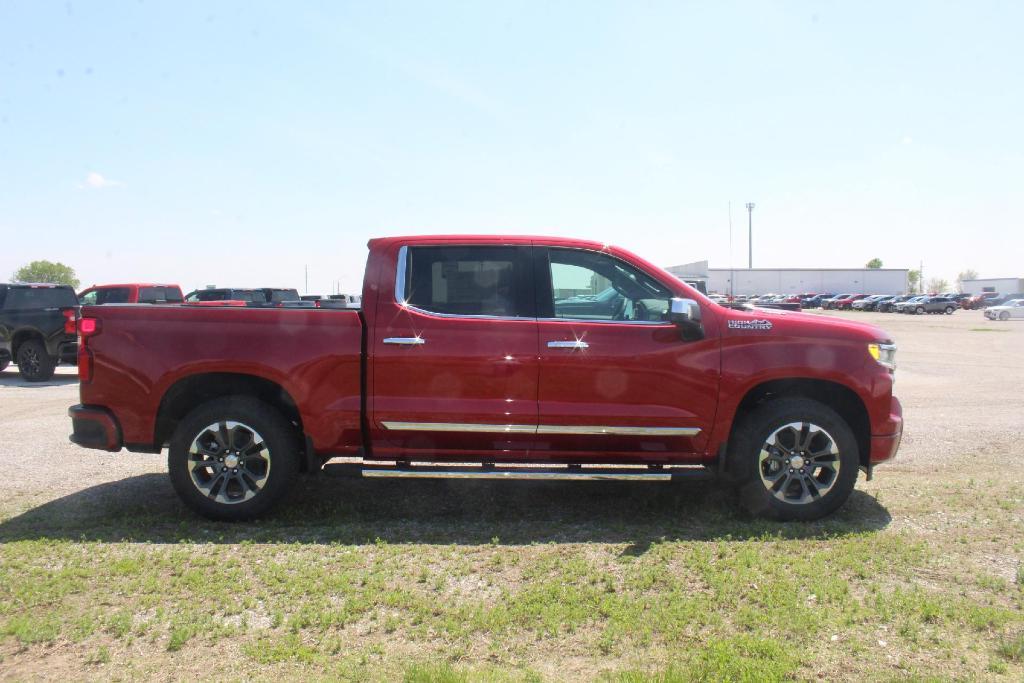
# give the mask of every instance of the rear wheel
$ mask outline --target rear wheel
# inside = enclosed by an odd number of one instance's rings
[[[9,365],[9,361],[5,360],[1,360],[3,361],[0,361],[0,372],[4,371],[8,366]]]
[[[292,425],[275,409],[250,397],[232,396],[211,401],[196,408],[182,420],[171,439],[168,457],[169,474],[175,490],[186,504],[201,515],[217,520],[236,521],[250,519],[266,512],[286,493],[298,470],[298,441]]]
[[[954,312],[954,308],[951,306],[947,306],[945,309],[945,313],[948,315],[952,315]]]
[[[49,380],[53,376],[57,362],[56,358],[52,357],[47,353],[44,343],[38,339],[29,339],[20,345],[17,352],[17,361],[20,375],[27,381],[36,382]]]
[[[800,398],[783,398],[764,404],[753,411],[738,424],[729,447],[729,470],[738,486],[744,507],[753,514],[783,520],[813,520],[832,513],[845,502],[854,488],[859,468],[859,454],[856,440],[848,424],[832,409],[816,401]]]

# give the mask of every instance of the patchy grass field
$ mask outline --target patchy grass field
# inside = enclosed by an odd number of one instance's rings
[[[1024,444],[1024,398],[1024,325],[1002,324],[1007,334],[973,334],[994,325],[973,312],[947,317],[849,314],[886,325],[900,345],[897,392],[904,401],[908,426],[901,458],[859,485],[849,504],[832,518],[813,524],[778,524],[744,518],[728,490],[692,484],[361,480],[345,476],[342,467],[302,482],[279,515],[253,525],[214,524],[189,515],[173,496],[160,457],[88,452],[66,444],[65,407],[75,401],[75,384],[59,380],[45,387],[25,387],[7,370],[0,381],[0,458],[6,477],[0,507],[0,676],[11,679],[242,678],[305,678],[434,681],[485,680],[760,680],[1021,679],[1024,675]]]

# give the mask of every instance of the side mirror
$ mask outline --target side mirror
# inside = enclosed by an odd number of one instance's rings
[[[701,321],[701,307],[695,300],[684,298],[673,298],[670,303],[669,320],[679,328],[683,339],[689,341],[703,338],[704,333]]]

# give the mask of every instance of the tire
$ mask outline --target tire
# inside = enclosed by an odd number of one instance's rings
[[[925,310],[923,307],[919,306],[915,309],[915,313],[919,315],[924,314]]]
[[[295,479],[299,466],[299,441],[294,428],[276,409],[248,396],[230,396],[212,400],[197,407],[180,422],[171,439],[168,455],[169,475],[175,490],[188,507],[207,518],[225,521],[241,521],[254,518],[266,512],[283,497]]]
[[[999,320],[1004,321],[1005,321],[1009,320],[1010,314],[1006,311],[1001,311],[999,315]]]
[[[954,308],[951,306],[947,306],[945,309],[945,313],[948,315],[952,315],[954,312]]]
[[[9,363],[9,361],[5,360],[1,361],[0,362],[0,372],[2,372],[8,367]]]
[[[846,502],[856,483],[860,462],[857,442],[850,427],[834,410],[814,400],[802,398],[782,398],[760,405],[738,423],[731,439],[727,456],[730,476],[738,487],[742,505],[750,514],[786,521],[805,521],[817,519],[832,513]],[[806,457],[802,475],[784,472],[789,464],[799,464]],[[799,431],[790,425],[801,425]],[[774,444],[774,449],[767,448],[770,442]],[[819,494],[811,493],[812,486]]]
[[[49,355],[46,350],[45,345],[40,339],[33,338],[22,343],[19,347],[17,353],[17,360],[19,372],[23,379],[30,382],[40,382],[50,380],[54,374],[57,359]]]

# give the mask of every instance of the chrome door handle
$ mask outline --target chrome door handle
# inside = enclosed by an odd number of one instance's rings
[[[383,339],[383,344],[408,345],[420,345],[425,344],[426,340],[420,337],[389,337]]]
[[[589,349],[589,344],[581,340],[572,340],[570,341],[547,341],[547,347],[550,348]]]

